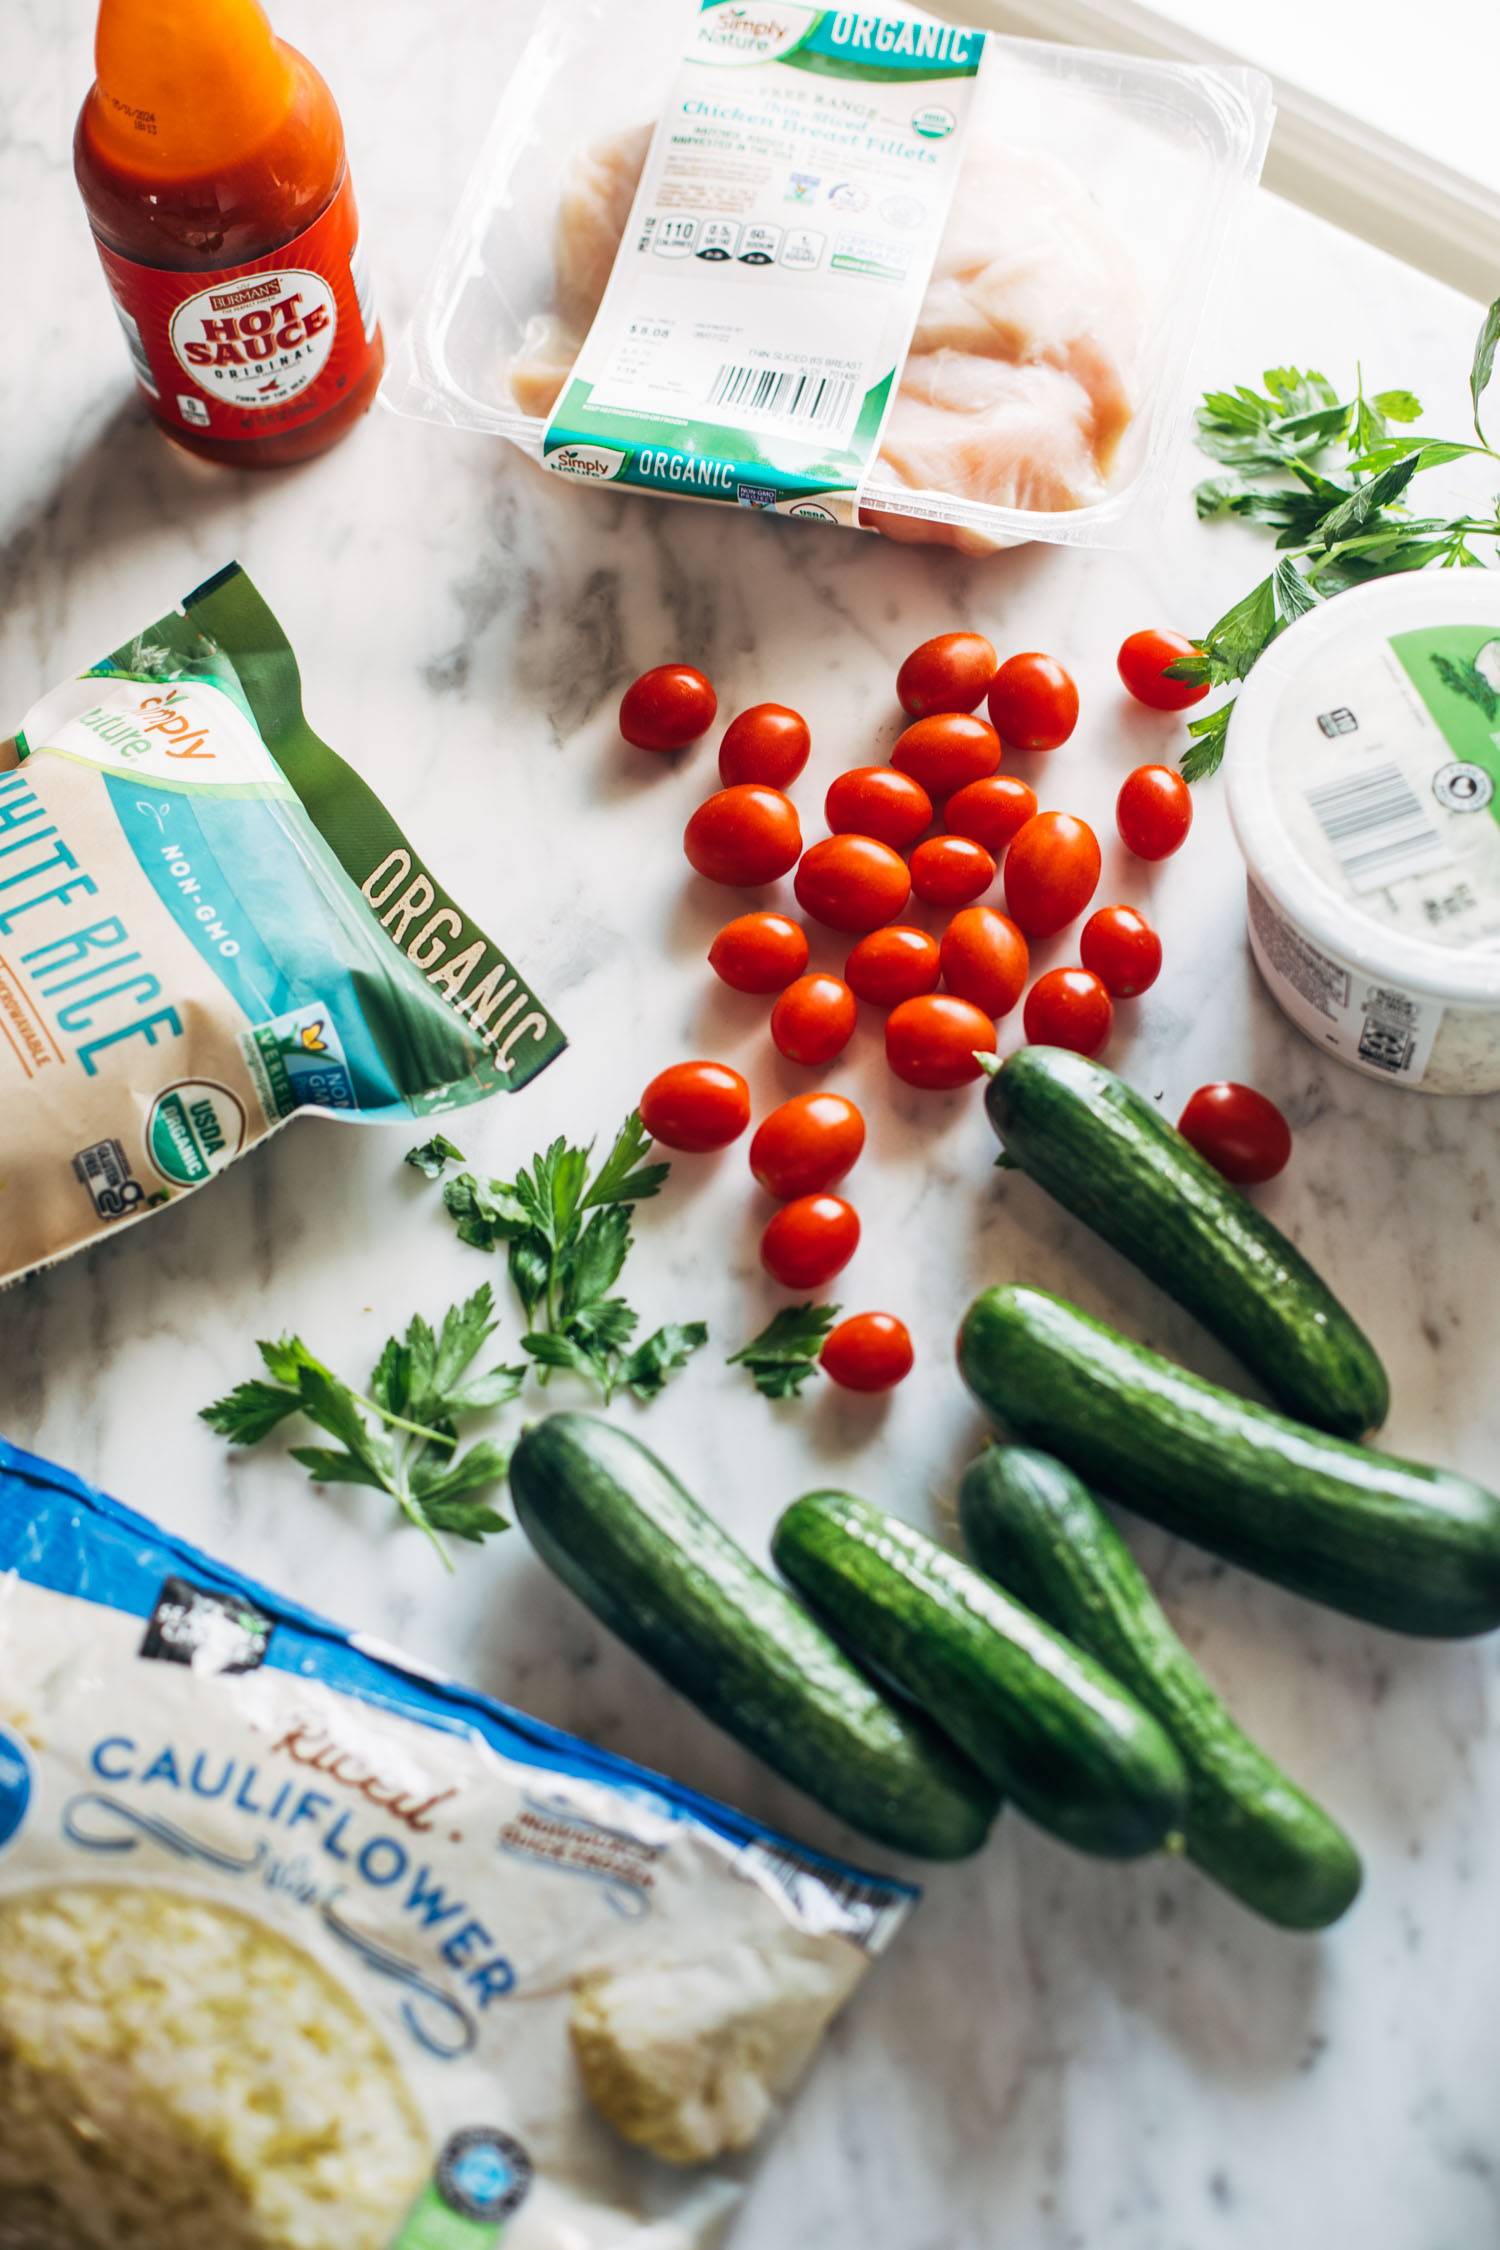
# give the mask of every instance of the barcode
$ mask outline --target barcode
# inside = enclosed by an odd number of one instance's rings
[[[1307,800],[1355,894],[1380,889],[1393,880],[1447,865],[1450,854],[1410,781],[1398,766],[1389,762],[1307,790]]]
[[[351,279],[365,336],[368,342],[373,337],[377,323],[377,316],[372,281],[362,239],[358,238],[350,251],[349,263]]]
[[[141,387],[153,397],[160,397],[159,389],[147,356],[139,327],[132,315],[116,299],[115,309],[127,346],[136,378]]]
[[[805,425],[818,430],[842,424],[854,399],[854,384],[847,378],[826,375],[812,369],[793,367],[762,367],[721,363],[709,392],[708,405],[729,408],[746,415]]]
[[[787,1898],[802,1925],[809,1930],[842,1935],[872,1954],[882,1951],[910,1909],[911,1897],[899,1887],[848,1875],[833,1866],[757,1840],[746,1846],[740,1857],[740,1867],[756,1881],[768,1881]]]

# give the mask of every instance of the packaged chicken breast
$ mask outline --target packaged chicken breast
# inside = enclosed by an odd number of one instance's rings
[[[599,0],[549,0],[510,87],[385,395],[397,410],[502,435],[553,474],[713,504],[749,507],[982,553],[1032,537],[1070,544],[1124,544],[1149,522],[1185,424],[1192,346],[1239,202],[1258,174],[1271,119],[1268,83],[1255,72],[1138,61],[1003,37],[894,6],[881,15],[729,0],[653,0],[622,10]]]

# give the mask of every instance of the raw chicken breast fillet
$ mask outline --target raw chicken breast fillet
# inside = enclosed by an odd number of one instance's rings
[[[1019,364],[943,349],[909,357],[884,433],[879,466],[890,477],[915,490],[968,497],[990,505],[1041,511],[1070,509],[1104,496],[1104,481],[1088,435],[1094,413],[1087,393],[1073,376],[1045,364]],[[880,513],[880,528],[889,535],[910,540],[944,536],[957,545],[959,528],[886,513]]]
[[[884,435],[876,477],[938,500],[956,497],[1023,511],[1069,511],[1102,499],[1115,453],[1130,421],[1142,323],[1141,293],[1129,253],[1078,176],[1051,154],[984,140],[976,117],[974,144],[966,156]],[[556,314],[532,320],[509,373],[513,394],[527,414],[544,419],[555,405],[602,298],[650,142],[650,128],[635,128],[584,151],[565,179],[558,221]],[[963,527],[872,507],[864,517],[889,537],[988,551],[995,542]]]
[[[521,350],[510,370],[511,391],[526,414],[544,420],[555,405],[602,299],[625,228],[651,139],[651,127],[636,127],[580,152],[564,175],[555,239],[556,311],[529,322]]]
[[[557,309],[560,320],[583,338],[600,304],[629,215],[652,136],[651,127],[635,127],[581,153],[565,176],[557,224]]]
[[[1088,395],[1091,416],[1085,431],[1100,468],[1105,470],[1132,413],[1131,378],[1140,324],[1139,290],[1127,252],[1077,175],[1049,154],[1000,146],[977,146],[967,155],[912,339],[913,356],[945,350],[1018,364],[1042,363],[1070,374]]]

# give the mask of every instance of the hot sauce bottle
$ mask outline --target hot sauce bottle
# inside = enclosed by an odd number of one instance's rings
[[[75,135],[75,172],[140,389],[156,422],[183,448],[219,462],[267,468],[305,459],[334,443],[370,405],[383,368],[383,344],[362,253],[339,112],[321,76],[303,56],[274,35],[258,0],[101,0],[96,43],[96,80],[82,107]]]

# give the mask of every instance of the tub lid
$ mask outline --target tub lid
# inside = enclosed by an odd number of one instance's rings
[[[1261,657],[1239,696],[1229,734],[1226,760],[1231,821],[1252,876],[1306,934],[1365,970],[1441,998],[1500,1004],[1500,573],[1443,570],[1395,577],[1335,597],[1298,620]]]

